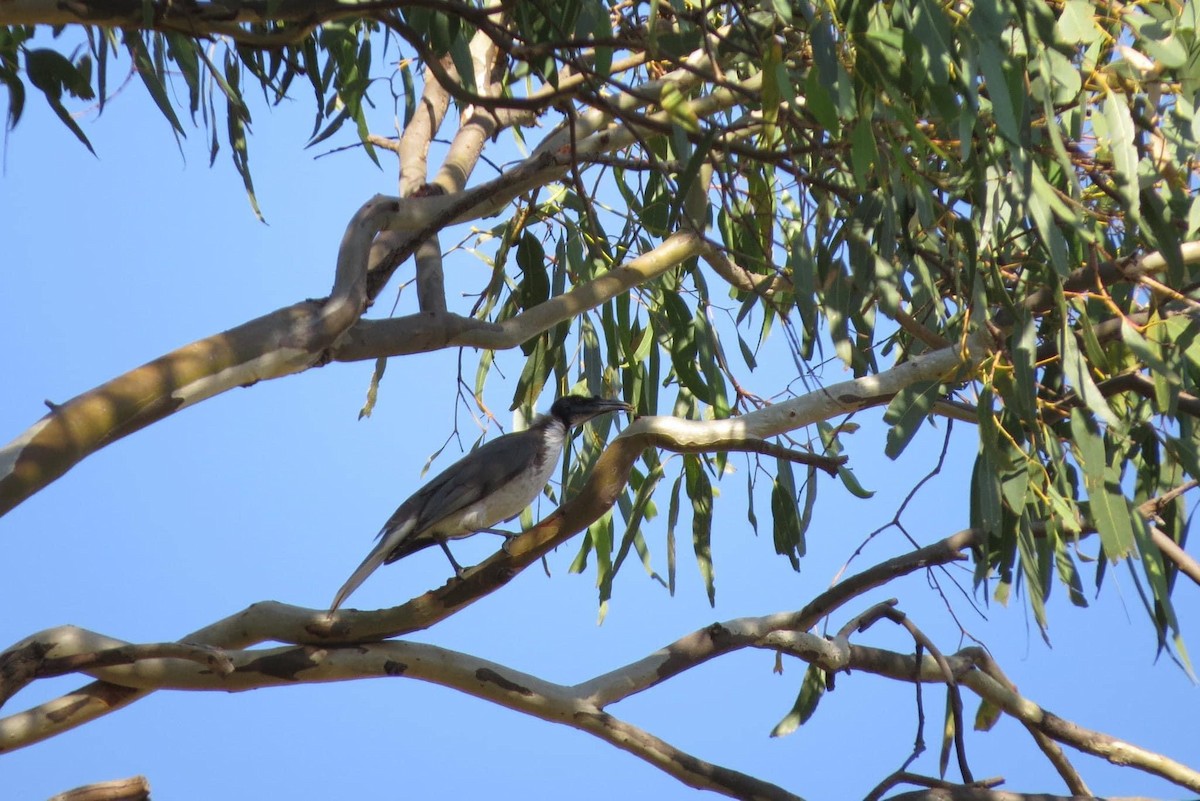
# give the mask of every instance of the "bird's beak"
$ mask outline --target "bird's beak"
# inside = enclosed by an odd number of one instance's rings
[[[631,414],[634,410],[633,407],[625,402],[613,399],[602,399],[603,412],[613,412],[624,411]]]
[[[612,399],[600,398],[598,397],[593,400],[591,411],[593,417],[609,413],[624,411],[632,415],[633,411],[633,407],[623,401]]]

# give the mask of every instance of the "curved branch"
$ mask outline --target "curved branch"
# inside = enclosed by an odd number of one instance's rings
[[[468,179],[475,169],[485,144],[499,129],[500,121],[493,111],[477,106],[470,106],[463,111],[458,130],[432,183],[449,193],[461,192],[465,187]],[[498,50],[492,40],[482,33],[477,32],[469,45],[476,82],[480,84],[480,92],[487,97],[497,97],[500,93],[500,84],[491,77],[496,66]]]
[[[248,24],[283,23],[295,26],[301,32],[318,24],[406,7],[431,8],[460,16],[477,25],[490,25],[492,16],[499,12],[500,5],[480,8],[452,0],[374,0],[350,3],[339,0],[274,0],[270,3],[223,0],[219,2],[160,3],[153,6],[153,15],[149,20],[141,3],[75,3],[58,0],[6,0],[0,7],[0,25],[68,25],[72,24],[156,30],[178,31],[193,36],[220,34],[234,36],[243,32],[234,27]],[[274,46],[285,44],[289,39],[271,40]]]
[[[1135,281],[1144,274],[1160,272],[1167,268],[1167,259],[1159,250],[1139,256],[1136,260],[1107,261],[1096,264],[1090,264],[1074,271],[1063,279],[1062,288],[1068,292],[1078,292],[1093,289],[1098,285],[1109,285],[1123,281]],[[1055,288],[1044,287],[1031,293],[1020,302],[1023,307],[1031,312],[1044,312],[1052,308],[1055,302]],[[1180,245],[1181,260],[1186,264],[1200,263],[1200,242],[1187,242]],[[1000,325],[1012,324],[1011,313],[1005,310],[998,314],[996,322]]]
[[[709,421],[693,421],[672,417],[641,418],[622,432],[621,437],[646,437],[647,444],[667,449],[732,450],[737,443],[750,439],[766,439],[836,416],[887,403],[902,389],[920,381],[960,381],[973,370],[985,354],[986,336],[975,333],[962,347],[955,345],[925,353],[878,373],[838,383],[738,417]]]
[[[578,691],[597,705],[603,707],[650,688],[692,667],[715,657],[760,641],[776,632],[803,633],[850,600],[892,580],[920,569],[961,559],[963,550],[978,543],[982,534],[971,528],[910,553],[887,560],[848,578],[817,596],[799,611],[756,618],[744,618],[713,625],[692,633],[642,659],[577,686]],[[810,641],[807,646],[818,651],[825,651],[825,645]],[[824,638],[812,637],[823,642]]]
[[[854,621],[853,627],[862,633],[879,619],[884,618],[904,627],[910,634],[918,646],[928,652],[940,669],[948,688],[954,729],[953,736],[960,773],[965,783],[971,784],[975,782],[967,761],[965,747],[965,729],[961,696],[954,673],[945,657],[932,640],[903,612],[895,608],[895,599],[875,606],[861,619]],[[838,634],[838,639],[845,640],[848,649],[849,624]]]
[[[1057,716],[1017,693],[1015,689],[991,675],[994,663],[982,648],[968,647],[946,658],[960,683],[999,707],[1006,713],[1054,740],[1119,765],[1132,766],[1194,791],[1200,791],[1200,773],[1172,759],[1103,733],[1091,730]],[[852,644],[849,665],[852,669],[912,682],[917,675],[922,682],[944,682],[942,671],[933,658],[926,655],[918,664],[913,656]]]
[[[514,348],[561,323],[599,306],[634,287],[645,283],[698,254],[704,245],[700,237],[691,233],[680,233],[667,238],[659,246],[608,272],[502,322],[493,323],[448,312],[429,311],[385,320],[363,320],[354,326],[331,352],[331,359],[338,361],[354,361],[423,352],[449,347],[465,346],[497,350]]]
[[[429,68],[425,67],[427,76],[423,83],[422,93],[412,118],[404,128],[396,145],[400,166],[399,196],[410,197],[426,183],[428,175],[428,153],[431,142],[441,127],[450,104],[450,96],[437,82],[428,78]]]
[[[306,300],[178,349],[61,404],[52,404],[50,413],[0,450],[0,516],[62,475],[88,455],[113,442],[186,407],[236,387],[303,371],[322,361],[324,353],[353,325],[367,305],[367,259],[371,240],[392,214],[388,200],[376,198],[364,205],[349,223],[340,248],[331,296],[323,301]]]
[[[627,750],[691,786],[712,789],[740,798],[791,798],[782,789],[701,761],[602,711],[605,706],[630,695],[641,665],[670,651],[672,668],[651,681],[642,681],[642,689],[707,661],[716,653],[688,636],[646,660],[568,688],[482,659],[426,644],[392,641],[339,647],[313,644],[224,652],[233,669],[225,674],[178,659],[147,658],[129,666],[88,669],[90,673],[139,687],[133,690],[102,682],[52,704],[58,718],[69,718],[103,687],[124,692],[127,700],[158,688],[235,692],[264,687],[376,677],[409,677],[440,684],[547,721],[573,726]],[[943,682],[949,674],[1008,713],[1052,738],[1081,750],[1150,772],[1193,790],[1200,788],[1200,774],[1166,757],[1061,719],[1018,694],[997,677],[998,669],[984,650],[970,647],[948,657],[914,656],[855,645],[836,646],[835,642],[787,626],[817,620],[810,608],[826,609],[844,601],[903,564],[911,571],[935,558],[944,561],[975,541],[975,532],[962,532],[940,543],[869,569],[815,599],[805,610],[715,624],[704,633],[733,632],[737,641],[719,653],[749,646],[782,650],[833,671],[850,670],[869,672],[902,681]],[[45,651],[66,659],[74,649],[95,651],[111,647],[138,648],[107,637],[69,626],[36,635]],[[0,741],[6,748],[19,733],[27,736],[24,745],[46,732],[31,732],[24,726],[53,719],[49,713],[37,720],[24,713],[0,721]]]
[[[744,439],[774,436],[852,409],[882,404],[908,383],[940,377],[970,366],[983,350],[968,346],[967,359],[957,346],[926,354],[878,374],[848,381],[732,420],[684,421],[673,418],[643,418],[633,423],[603,450],[579,495],[513,541],[503,550],[439,588],[392,609],[368,612],[345,609],[331,614],[270,602],[257,604],[181,639],[188,643],[236,649],[264,641],[337,644],[380,640],[429,627],[500,588],[550,550],[568,540],[610,510],[625,487],[638,456],[649,446],[728,450]],[[139,698],[143,692],[100,682],[0,723],[0,751],[28,744],[81,724]],[[922,559],[956,559],[959,549],[974,542],[974,532],[965,532],[914,554],[891,560],[843,582],[837,592],[853,592],[855,588],[873,586],[898,573],[918,568]],[[822,595],[794,617],[781,620],[775,628],[805,629],[836,605],[838,596]],[[674,674],[665,662],[671,653],[650,656],[652,680],[643,689]]]
[[[130,778],[95,783],[73,789],[53,796],[47,801],[147,801],[150,797],[150,784],[145,776],[135,776]]]
[[[626,127],[618,126],[588,135],[572,148],[550,147],[561,134],[548,134],[541,149],[500,177],[458,194],[400,198],[377,196],[363,206],[351,221],[341,244],[332,294],[326,301],[304,301],[174,351],[59,406],[0,451],[0,517],[103,446],[194,403],[239,386],[299,372],[325,362],[329,349],[337,344],[381,290],[400,263],[445,226],[496,213],[512,199],[565,173],[575,152],[589,153],[616,149],[633,143],[637,136]],[[581,288],[526,312],[524,325],[537,330],[560,321],[573,303],[603,302],[588,296],[637,278],[619,268]],[[705,117],[726,108],[740,96],[732,89],[724,88],[687,102],[689,113]],[[484,347],[505,347],[503,329],[495,346],[488,327],[477,340]],[[670,252],[680,241],[672,236],[652,253]],[[670,116],[661,111],[646,118],[667,122]],[[760,76],[747,81],[743,89],[753,89]],[[403,233],[375,238],[380,231]]]
[[[1008,791],[990,789],[985,787],[956,785],[931,787],[927,789],[905,792],[890,797],[885,801],[1095,801],[1094,797],[1077,795],[1062,796],[1039,793],[1030,794]],[[1108,801],[1150,801],[1144,797],[1130,798],[1109,797]]]
[[[792,291],[793,285],[786,273],[764,274],[753,273],[737,263],[722,248],[711,244],[703,253],[704,260],[717,274],[733,287],[746,292],[754,292],[764,298],[770,298],[781,291]]]
[[[546,721],[579,729],[637,756],[691,787],[716,791],[734,798],[799,801],[796,797],[777,786],[697,758],[602,710],[571,689],[484,659],[427,644],[391,641],[344,648],[289,646],[262,650],[225,652],[234,669],[226,674],[191,667],[191,663],[176,660],[148,659],[126,668],[96,669],[89,672],[137,685],[142,692],[160,689],[207,690],[234,692],[270,687],[372,678],[411,678],[441,685]],[[79,646],[89,648],[113,642],[110,638],[70,627],[43,633],[61,636]]]

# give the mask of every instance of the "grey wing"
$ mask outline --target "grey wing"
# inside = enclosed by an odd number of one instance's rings
[[[422,499],[416,531],[420,531],[446,517],[462,510],[484,498],[516,477],[540,457],[540,444],[535,432],[520,432],[501,437],[484,444],[433,479],[413,497]]]
[[[434,538],[421,535],[427,527],[446,517],[471,505],[512,479],[540,455],[536,435],[523,436],[519,433],[498,438],[480,447],[436,476],[402,504],[385,523],[378,535],[379,541],[335,596],[331,609],[336,609],[380,565],[387,564],[434,544]]]

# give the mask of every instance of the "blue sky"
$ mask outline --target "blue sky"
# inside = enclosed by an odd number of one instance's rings
[[[337,364],[219,396],[108,447],[0,521],[5,557],[0,563],[0,639],[6,645],[42,628],[71,623],[131,641],[167,641],[265,598],[322,608],[368,549],[380,524],[419,483],[420,469],[453,429],[457,353],[447,352],[392,360],[372,419],[357,421],[372,364]],[[394,193],[395,177],[354,152],[317,159],[303,147],[312,120],[307,106],[256,111],[251,163],[268,226],[255,221],[224,151],[210,170],[200,131],[179,147],[139,87],[131,84],[98,119],[83,122],[100,156],[92,157],[33,96],[20,126],[6,138],[0,193],[0,338],[0,439],[13,438],[43,414],[42,400],[60,401],[187,342],[328,289],[342,229],[360,204],[377,192]],[[4,798],[38,799],[83,783],[145,773],[158,797],[179,800],[256,797],[417,799],[454,792],[464,797],[691,798],[695,792],[603,742],[444,689],[402,679],[262,690],[238,695],[163,692],[80,729],[0,758]],[[713,527],[718,604],[710,609],[690,554],[681,549],[678,591],[673,599],[631,562],[619,575],[607,619],[598,627],[594,573],[568,575],[577,540],[550,557],[551,579],[535,568],[485,600],[413,639],[460,650],[568,684],[616,668],[713,621],[798,608],[824,587],[867,532],[890,519],[901,497],[934,462],[944,429],[927,426],[897,463],[885,460],[877,411],[847,443],[855,473],[878,496],[863,503],[824,481],[800,574],[772,552],[766,493],[757,500],[762,532],[756,539],[745,521],[745,460],[722,483]],[[767,779],[811,799],[859,797],[906,758],[916,729],[912,688],[863,674],[843,675],[809,724],[785,739],[766,736],[794,701],[804,666],[791,661],[779,677],[770,652],[746,651],[717,660],[610,709],[696,756]],[[1050,603],[1051,650],[1044,645],[1022,601],[984,608],[985,621],[952,586],[947,593],[962,624],[988,647],[1023,693],[1061,716],[1200,765],[1200,741],[1195,736],[1196,687],[1166,659],[1155,665],[1153,636],[1125,569],[1113,570],[1092,609],[1075,610],[1058,587]],[[1005,719],[991,733],[968,733],[968,752],[976,776],[1005,775],[1007,790],[1063,792],[1061,784],[1018,723]],[[904,516],[910,531],[927,543],[964,527],[975,432],[959,423],[944,473],[927,487]],[[891,595],[946,652],[966,644],[957,625],[923,575],[914,575],[850,606],[831,626]],[[379,571],[350,601],[360,609],[395,604],[446,580],[446,559],[435,548]],[[1181,797],[1181,791],[1156,779],[1079,756],[1075,762],[1096,792]],[[450,306],[465,312],[487,269],[461,253],[447,263]],[[928,750],[913,769],[935,774],[943,692],[926,688]],[[775,353],[747,383],[767,394],[795,378],[792,363]],[[4,712],[16,711],[79,685],[69,678],[39,684],[13,699]],[[1182,579],[1175,599],[1187,642],[1200,609],[1200,592]],[[869,546],[858,569],[907,549],[893,529]],[[908,638],[880,623],[858,641],[910,652]],[[454,549],[466,565],[486,556],[497,540],[484,536]],[[646,531],[657,568],[665,570],[662,517]],[[496,379],[486,395],[493,410],[507,409],[512,387]],[[458,421],[467,446],[478,434],[462,413]],[[499,361],[511,380],[520,373],[512,354]],[[386,314],[395,295],[389,288],[375,310]],[[400,298],[399,314],[416,302],[411,290]],[[448,465],[458,452],[453,443],[437,465]]]

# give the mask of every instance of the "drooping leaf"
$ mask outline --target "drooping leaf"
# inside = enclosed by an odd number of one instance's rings
[[[1120,486],[1119,478],[1109,466],[1102,437],[1091,417],[1078,408],[1071,411],[1070,425],[1079,461],[1083,470],[1090,503],[1090,510],[1103,544],[1106,556],[1114,562],[1127,556],[1133,547],[1134,537],[1129,506]]]
[[[713,490],[699,458],[689,454],[685,458],[685,472],[687,493],[692,505],[692,521],[693,547],[697,562],[710,604],[715,606],[715,586],[711,547]]]
[[[885,455],[894,460],[902,453],[932,409],[934,403],[942,394],[939,382],[917,382],[901,390],[889,404],[883,419],[892,426],[888,433]]]
[[[816,708],[826,689],[824,670],[814,664],[810,664],[807,668],[800,690],[791,710],[785,716],[771,731],[770,737],[781,737],[790,734],[810,719],[815,712]]]

